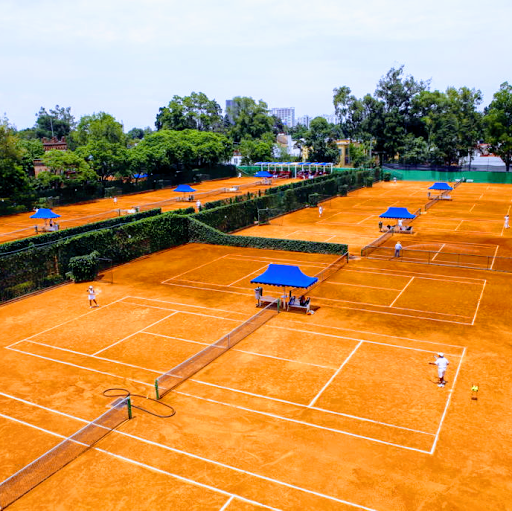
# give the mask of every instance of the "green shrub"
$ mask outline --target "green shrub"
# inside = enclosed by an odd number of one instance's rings
[[[373,185],[373,181],[374,183],[373,177],[370,177],[366,178],[366,187],[372,187]]]
[[[88,255],[72,257],[69,261],[69,271],[66,275],[76,282],[92,281],[96,277],[98,269],[98,260],[99,252],[94,251]]]
[[[387,172],[384,172],[383,177],[383,181],[385,182],[389,182],[391,179],[391,173]]]

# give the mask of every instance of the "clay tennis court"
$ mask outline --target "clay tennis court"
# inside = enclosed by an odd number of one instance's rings
[[[136,212],[136,209],[143,211],[155,208],[160,208],[164,211],[190,207],[196,208],[196,200],[200,199],[203,205],[207,202],[223,199],[246,193],[256,193],[260,190],[297,181],[293,179],[285,179],[273,180],[273,185],[264,185],[261,180],[253,177],[242,177],[208,181],[192,186],[195,190],[193,201],[181,200],[183,197],[188,198],[191,194],[180,194],[173,191],[174,187],[153,191],[119,196],[116,203],[110,198],[93,200],[89,202],[52,208],[52,211],[62,216],[57,221],[62,229],[100,221]],[[34,225],[43,226],[45,221],[30,218],[33,212],[0,217],[0,243],[31,236],[36,235]]]
[[[124,388],[143,397],[134,397],[134,405],[164,415],[163,403],[173,406],[177,414],[164,420],[135,408],[134,417],[9,507],[13,509],[205,509],[232,511],[266,509],[378,510],[509,509],[510,409],[510,301],[506,299],[512,288],[512,275],[484,270],[420,264],[394,259],[355,259],[310,292],[314,315],[297,312],[281,312],[157,403],[153,402],[155,378],[203,349],[257,313],[251,279],[263,272],[270,262],[297,265],[308,275],[318,274],[336,259],[332,256],[190,244],[146,257],[115,269],[114,284],[97,283],[99,308],[89,309],[85,284],[70,284],[1,307],[0,411],[1,475],[3,480],[103,413],[113,400],[101,395],[106,388]],[[440,350],[450,362],[445,389],[437,388],[436,368],[428,364]],[[480,384],[478,399],[472,400],[471,385]],[[264,293],[279,297],[279,289],[267,288]],[[445,207],[446,201],[431,208],[428,215]]]
[[[236,233],[242,235],[296,239],[315,241],[328,241],[336,243],[348,243],[352,253],[357,253],[364,246],[368,244],[379,236],[379,215],[387,210],[389,206],[407,207],[411,213],[424,206],[427,201],[427,190],[428,186],[424,183],[412,182],[381,182],[376,184],[371,188],[363,188],[350,193],[345,197],[340,197],[322,202],[323,212],[320,218],[318,208],[308,208],[270,220],[270,225],[258,225]],[[385,225],[393,222],[384,220]]]

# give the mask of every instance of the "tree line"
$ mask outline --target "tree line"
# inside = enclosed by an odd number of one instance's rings
[[[0,119],[0,197],[22,202],[33,196],[39,190],[76,188],[88,183],[105,183],[114,178],[138,179],[141,174],[174,178],[180,173],[192,169],[204,169],[229,161],[235,148],[241,153],[243,164],[272,160],[293,161],[293,157],[283,148],[276,144],[276,135],[283,132],[291,135],[296,147],[307,150],[309,161],[339,162],[339,151],[335,140],[346,138],[358,143],[351,146],[351,156],[355,166],[372,166],[377,156],[381,164],[390,161],[408,164],[433,164],[452,165],[471,154],[481,140],[490,144],[490,150],[502,158],[509,172],[512,159],[512,86],[504,82],[489,105],[481,111],[482,93],[477,89],[449,87],[445,92],[430,89],[430,83],[405,74],[403,66],[391,69],[379,81],[374,92],[357,99],[347,85],[333,89],[333,105],[339,122],[332,124],[317,116],[306,126],[286,127],[277,117],[270,115],[267,103],[242,96],[234,98],[224,116],[218,103],[201,92],[182,97],[176,95],[156,113],[155,128],[134,128],[125,133],[123,125],[110,114],[102,112],[84,116],[76,121],[69,107],[41,108],[37,114],[34,127],[18,130],[6,119]],[[43,151],[42,138],[66,137],[69,151]],[[35,179],[33,161],[39,157],[50,171],[40,173]]]

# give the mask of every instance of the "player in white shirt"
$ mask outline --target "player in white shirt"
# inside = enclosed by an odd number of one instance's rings
[[[439,383],[438,384],[439,387],[444,387],[446,383],[445,379],[444,378],[449,361],[445,358],[443,353],[438,353],[438,355],[435,362],[429,362],[429,364],[437,366],[438,370]]]

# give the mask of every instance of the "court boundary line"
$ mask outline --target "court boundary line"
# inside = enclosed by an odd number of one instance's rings
[[[496,245],[496,249],[494,254],[490,268],[492,270],[497,256],[498,248],[499,250],[499,245]]]
[[[194,486],[198,486],[230,497],[229,502],[236,498],[249,503],[268,509],[276,511],[281,511],[280,509],[269,506],[221,489],[192,479],[186,478],[158,468],[114,453],[98,447],[90,446],[88,450],[94,450],[122,460],[129,463],[145,468],[151,471],[155,471],[178,479]],[[43,432],[52,436],[63,439],[69,438],[59,433],[54,432],[19,419],[0,413],[0,416],[6,419]],[[35,489],[38,485],[35,486],[31,491]]]
[[[313,266],[318,266],[323,268],[328,267],[330,263],[323,263],[320,261],[301,261],[292,259],[280,258],[273,257],[257,256],[259,259],[256,259],[252,256],[241,254],[235,252],[228,254],[227,258],[240,259],[249,259],[253,261],[258,261],[261,259],[266,259],[272,261],[282,261],[297,262],[303,264],[309,264]],[[260,262],[265,262],[264,260]]]
[[[378,333],[345,328],[343,327],[321,325],[314,323],[307,323],[310,325],[317,326],[319,327],[330,328],[338,330],[342,330],[365,334],[375,335],[388,337],[396,339],[402,339],[415,342],[422,342],[431,344],[435,344],[457,348],[464,349],[467,347],[460,345],[455,345],[440,343],[432,341],[411,338],[393,335],[382,333]],[[295,320],[289,319],[288,321],[299,324],[304,325],[304,323]],[[274,328],[285,328],[278,326],[271,326]],[[335,335],[333,334],[321,334],[324,335]]]
[[[427,275],[439,277],[444,277],[439,279],[433,279],[429,277],[424,279],[435,280],[444,280],[451,279],[451,276],[426,272],[416,272],[411,270],[407,270],[393,269],[393,272],[398,273],[405,273],[417,275]],[[368,269],[373,270],[379,270],[376,272],[371,272],[366,270],[366,267],[362,266],[363,270],[357,269],[351,268],[353,269],[344,268],[344,271],[361,272],[374,273],[390,275],[385,271],[389,269],[387,269],[368,267]],[[480,281],[481,283],[487,279],[471,277],[465,277],[455,276],[455,278],[460,278],[464,280],[469,280]],[[406,276],[404,275],[397,275],[400,276]],[[459,283],[465,283],[464,281]],[[457,266],[453,268],[458,268]]]
[[[487,282],[486,280],[482,288],[480,296],[478,300],[477,305],[473,319],[471,325],[474,325],[477,315],[484,292]]]
[[[404,292],[408,286],[412,283],[415,278],[413,275],[410,279],[400,292],[395,298],[389,306],[391,309],[398,299]],[[400,309],[405,310],[404,308],[400,308]],[[415,310],[413,309],[406,309],[409,310]]]
[[[241,406],[228,403],[187,393],[182,391],[175,391],[177,394],[184,395],[189,397],[206,401],[225,406],[238,409],[249,412],[274,418],[275,419],[293,423],[316,429],[326,430],[336,434],[341,434],[368,441],[387,445],[401,449],[409,450],[423,453],[424,454],[430,454],[430,451],[390,442],[337,429],[306,422],[262,411],[252,409]],[[422,433],[432,436],[434,434],[426,433]]]
[[[343,282],[338,282],[327,279],[326,281],[322,282],[322,284],[327,283],[327,284],[336,285],[350,286],[367,288],[374,289],[390,291],[401,291],[401,289],[389,288],[373,286],[364,285],[360,284],[347,283]]]
[[[153,305],[144,305],[127,301],[122,302],[125,303],[136,306],[152,308],[162,310],[169,311],[173,311],[175,315],[179,313],[184,314],[188,314],[206,317],[211,318],[237,322],[242,320],[230,318],[220,317],[222,316],[216,316],[189,311],[183,311],[174,309],[170,309]]]
[[[402,349],[424,352],[434,354],[438,353],[439,350],[433,350],[433,351],[424,349],[398,345],[364,339],[355,338],[319,332],[314,332],[295,328],[291,328],[280,326],[270,326],[274,328],[289,330],[295,332],[299,332],[325,336],[354,341],[360,341],[364,343],[387,346]],[[451,354],[447,353],[447,355],[454,357],[459,357],[463,355],[459,354]],[[441,343],[431,343],[436,344],[439,346],[451,346]],[[419,342],[431,342],[429,341],[416,341]],[[461,347],[459,348],[465,349],[465,347]]]
[[[268,267],[270,263],[267,263],[267,264],[248,274],[243,276],[242,278],[238,279],[225,286],[230,287],[239,282],[242,281],[252,275],[263,270],[264,268]]]
[[[264,400],[272,401],[305,409],[317,411],[362,422],[366,422],[392,428],[434,437],[435,433],[433,433],[397,425],[377,420],[336,411],[295,402],[242,390],[191,378],[190,379],[192,382],[209,387],[217,388],[238,394],[241,394]],[[327,427],[304,421],[300,421],[297,419],[290,418],[264,411],[223,402],[218,403],[238,408],[242,408],[248,411],[260,414],[271,414],[272,416],[286,420],[288,419],[317,428],[331,430],[335,432],[346,433],[352,435],[359,436],[356,434],[349,433],[345,431]],[[201,396],[193,395],[199,399],[204,399],[209,400],[212,398],[205,398]],[[178,393],[183,393],[183,391],[175,391]],[[372,439],[369,436],[364,438]],[[392,444],[396,446],[401,444]]]
[[[171,280],[175,279],[192,271],[198,270],[198,269],[213,263],[221,259],[225,258],[228,254],[224,255],[198,266],[174,276],[166,280]],[[162,283],[166,283],[165,279]]]
[[[151,387],[155,387],[153,383],[148,383],[139,381],[132,378],[121,376],[115,374],[109,373],[95,369],[82,366],[61,360],[55,359],[48,357],[36,354],[30,352],[26,352],[18,349],[9,347],[10,348],[5,348],[22,354],[30,356],[73,367],[84,370],[101,374],[108,376],[131,381],[140,384]]]
[[[329,386],[348,362],[362,344],[364,342],[361,340],[355,347],[352,351],[335,372],[323,387],[311,401],[307,407],[309,408],[313,407],[316,402],[321,395]]]
[[[179,302],[173,302],[155,298],[146,298],[138,296],[128,295],[122,299],[130,298],[144,300],[153,301],[172,304],[173,305],[179,305],[187,307],[198,308],[223,312],[233,313],[242,315],[246,316],[247,314],[236,311],[231,311],[209,307],[197,305],[191,305]],[[143,304],[135,304],[137,305],[144,306]],[[180,312],[189,312],[187,311],[177,311]],[[175,309],[168,309],[171,310],[177,310]]]
[[[136,335],[143,332],[146,328],[149,328],[177,314],[177,312],[172,312],[172,313],[145,327],[144,328],[132,333],[125,337],[99,350],[91,354],[95,356],[102,352],[107,350],[124,341],[127,339]]]
[[[466,351],[465,347],[459,362],[452,386],[448,394],[448,398],[438,427],[430,453],[433,455],[435,451],[436,447],[441,431],[448,409],[453,394],[460,369],[462,365],[462,361]]]
[[[196,459],[241,473],[243,473],[278,485],[287,487],[324,498],[338,502],[367,511],[377,511],[372,509],[334,497],[310,490],[259,474],[255,473],[214,460],[202,457],[198,455],[191,453],[144,438],[114,429],[112,432],[135,440],[183,455],[190,458]],[[59,411],[18,398],[12,397],[13,399],[22,401],[30,405],[37,407],[87,423],[90,421],[72,416]],[[239,498],[247,500],[244,497]],[[27,425],[32,426],[28,422]],[[4,394],[0,392],[0,395]],[[194,398],[196,396],[190,396]]]

